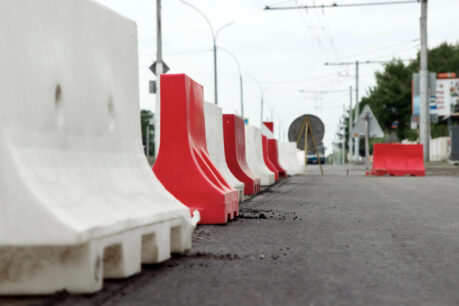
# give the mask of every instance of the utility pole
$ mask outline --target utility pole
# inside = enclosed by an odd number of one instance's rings
[[[240,99],[241,117],[244,121],[245,120],[244,115],[244,106],[243,89],[243,77],[241,72],[240,74]]]
[[[160,144],[160,111],[161,97],[160,82],[161,74],[165,73],[165,72],[162,54],[162,38],[161,15],[161,0],[157,0],[157,5],[156,9],[157,17],[157,59],[155,63],[149,68],[154,72],[156,76],[156,93],[155,116],[155,156],[157,156]]]
[[[354,159],[352,152],[353,152],[352,141],[352,131],[353,123],[352,104],[352,86],[350,86],[349,91],[350,98],[349,107],[349,129],[348,134],[349,140],[348,138],[349,155],[349,159],[352,160]]]
[[[217,51],[216,38],[214,35],[213,40],[213,52],[214,70],[214,100],[216,105],[218,105],[218,84],[217,61]]]
[[[253,80],[258,86],[260,90],[261,95],[261,99],[260,120],[260,127],[263,123],[263,119],[264,101],[264,95],[269,88],[270,87],[263,88],[262,84],[255,78],[253,76],[246,74],[246,76]]]
[[[420,62],[420,134],[420,140],[423,145],[423,151],[424,161],[429,161],[430,145],[430,114],[428,79],[428,70],[427,47],[427,0],[421,0],[421,8],[420,29],[421,39]]]
[[[355,123],[358,120],[360,111],[359,108],[359,61],[356,61],[355,65],[356,67],[356,108]],[[354,138],[354,152],[355,156],[354,157],[357,162],[358,160],[360,148],[360,140],[359,136],[358,136]]]

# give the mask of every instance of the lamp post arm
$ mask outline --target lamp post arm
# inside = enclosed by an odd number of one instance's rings
[[[214,42],[216,37],[214,30],[210,21],[207,17],[202,11],[192,4],[187,2],[183,0],[181,0],[179,1],[186,5],[192,8],[200,14],[206,21],[212,33],[213,38]]]

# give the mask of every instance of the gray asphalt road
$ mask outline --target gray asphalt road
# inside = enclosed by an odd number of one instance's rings
[[[128,280],[106,283],[104,291],[92,296],[69,296],[64,293],[48,298],[0,299],[0,304],[97,305],[345,305],[459,305],[459,177],[435,176],[421,178],[365,177],[358,171],[347,177],[344,168],[326,168],[327,176],[314,175],[319,172],[315,168],[306,176],[290,177],[264,193],[241,205],[241,218],[224,226],[200,226],[195,233],[193,249],[189,253],[157,266],[146,266],[141,274]]]

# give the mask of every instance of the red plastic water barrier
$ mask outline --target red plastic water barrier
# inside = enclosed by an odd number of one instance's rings
[[[423,145],[393,144],[374,144],[373,153],[373,166],[371,171],[366,175],[371,175],[380,176],[384,175],[399,176],[404,176],[408,175],[413,176],[425,176],[425,170],[423,156]]]
[[[266,136],[262,135],[263,154],[264,161],[269,170],[271,170],[275,175],[275,180],[277,181],[279,178],[279,172],[275,166],[274,166],[269,157],[268,148],[268,140]]]
[[[160,146],[158,156],[153,169],[157,177],[168,191],[192,210],[199,209],[202,224],[215,224],[224,223],[238,215],[238,192],[228,184],[210,160],[207,150],[203,104],[203,87],[184,74],[161,75],[161,111]]]
[[[280,165],[279,158],[279,152],[278,147],[277,140],[273,138],[268,138],[267,141],[268,149],[268,153],[269,159],[274,167],[278,173],[279,177],[286,177],[287,173],[285,169]],[[271,133],[274,133],[274,122],[263,122],[262,124],[267,128],[268,128]]]
[[[233,114],[224,114],[223,117],[224,139],[225,151],[226,160],[229,168],[233,174],[238,180],[242,181],[245,185],[244,193],[248,195],[257,194],[260,190],[260,179],[249,167],[246,160],[245,137],[245,128],[243,119]]]
[[[279,153],[277,141],[276,139],[268,139],[268,152],[269,158],[271,162],[279,173],[279,177],[282,178],[287,176],[287,173],[285,169],[280,165],[279,158]]]
[[[264,125],[273,133],[274,133],[274,122],[263,122]]]

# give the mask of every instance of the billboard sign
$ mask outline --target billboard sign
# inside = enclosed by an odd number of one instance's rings
[[[459,78],[454,78],[450,79],[437,79],[436,99],[437,111],[438,115],[446,118],[452,116],[459,116]]]

